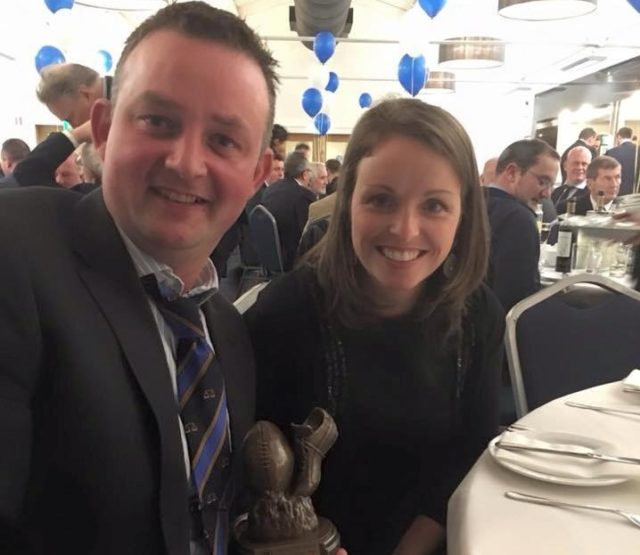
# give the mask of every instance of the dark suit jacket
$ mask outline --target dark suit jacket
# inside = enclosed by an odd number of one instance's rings
[[[632,193],[634,186],[637,181],[640,165],[640,157],[637,146],[633,142],[627,141],[607,151],[606,155],[610,156],[617,160],[621,165],[621,182],[619,195],[624,195]]]
[[[540,238],[536,223],[535,215],[532,210],[506,191],[493,187],[486,188],[487,206],[491,235],[489,267],[487,282],[502,304],[506,313],[516,303],[539,290],[540,282],[538,267],[540,252]]]
[[[576,202],[576,208],[575,215],[585,215],[589,211],[594,210],[591,200],[590,194],[586,194],[579,197]],[[565,207],[564,212],[566,212],[566,202]]]
[[[582,146],[588,149],[591,153],[593,159],[599,154],[596,148],[587,144],[587,143],[580,139],[578,139],[564,151],[561,157],[560,168],[561,169],[562,183],[566,182],[566,173],[563,166],[568,154],[570,150],[577,146]]]
[[[566,206],[569,199],[575,197],[578,199],[585,196],[589,197],[589,190],[587,187],[580,189],[563,184],[561,186],[554,190],[551,197],[554,202],[557,214],[560,215],[566,213]],[[568,194],[564,193],[569,190]]]
[[[0,553],[188,555],[190,526],[186,474],[176,404],[162,343],[146,296],[127,251],[104,204],[101,189],[84,196],[62,189],[32,188],[0,191],[0,429]],[[250,344],[239,315],[218,293],[203,307],[215,349],[225,373],[231,423],[234,473],[240,468],[240,445],[253,420],[254,372]],[[10,544],[28,538],[30,549]]]
[[[315,194],[310,190],[298,184],[294,179],[284,178],[271,185],[263,194],[262,203],[273,215],[277,224],[283,258],[283,265],[286,272],[291,269],[296,256],[298,245],[308,218],[309,205],[316,200]]]

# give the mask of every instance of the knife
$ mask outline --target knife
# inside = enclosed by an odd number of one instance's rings
[[[630,464],[640,464],[640,458],[609,455],[593,451],[589,451],[579,452],[550,447],[544,447],[524,445],[502,441],[495,442],[495,447],[510,450],[518,450],[545,453],[562,455],[585,459],[590,459],[602,461]]]
[[[624,409],[613,407],[608,407],[575,402],[573,401],[565,401],[565,405],[572,407],[577,408],[592,410],[599,412],[607,412],[625,414],[640,416],[640,411],[629,409]]]

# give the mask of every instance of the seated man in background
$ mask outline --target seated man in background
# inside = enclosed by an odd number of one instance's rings
[[[566,201],[575,196],[578,197],[589,194],[586,188],[586,170],[592,158],[591,153],[585,146],[577,146],[568,151],[563,167],[566,173],[566,177],[561,186],[555,189],[551,194],[551,198],[558,214],[563,214],[566,210]]]
[[[491,244],[487,282],[499,299],[506,312],[519,301],[536,292],[540,285],[538,266],[540,251],[540,239],[535,214],[529,204],[540,202],[548,196],[559,169],[559,154],[546,143],[539,139],[517,141],[506,148],[498,159],[495,182],[487,188],[487,206],[491,235]]]
[[[585,215],[589,211],[598,209],[598,204],[600,197],[602,197],[603,207],[605,211],[610,211],[614,202],[617,197],[620,190],[621,180],[621,165],[617,160],[609,156],[603,155],[595,158],[589,165],[586,172],[587,180],[587,187],[590,194],[581,196],[576,202],[576,215]]]
[[[337,188],[339,175],[341,166],[341,162],[336,159],[328,159],[325,163],[327,174],[328,183],[326,189],[326,194],[329,195],[335,192]]]
[[[81,183],[82,180],[81,169],[77,161],[77,154],[74,152],[68,156],[63,163],[59,165],[55,172],[55,181],[60,186],[70,189]]]
[[[30,148],[23,140],[16,138],[10,138],[3,142],[0,152],[0,165],[2,170],[3,176],[0,180],[0,186],[16,186],[17,182],[12,174],[18,164],[28,156],[30,152]]]

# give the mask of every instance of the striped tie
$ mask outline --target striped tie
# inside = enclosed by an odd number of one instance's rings
[[[154,275],[142,277],[144,288],[154,299],[167,324],[174,334],[177,342],[176,360],[177,394],[181,420],[187,441],[191,465],[192,484],[197,494],[197,506],[202,512],[205,535],[216,555],[226,553],[229,499],[231,491],[230,443],[226,394],[222,370],[207,339],[202,324],[199,306],[208,299],[210,295],[192,298],[180,297],[174,300],[168,300],[162,297]]]

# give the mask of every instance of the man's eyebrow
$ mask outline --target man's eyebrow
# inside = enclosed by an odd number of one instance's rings
[[[142,102],[150,104],[158,108],[162,108],[175,110],[180,106],[175,102],[160,94],[153,91],[144,91],[136,100],[136,102]]]

